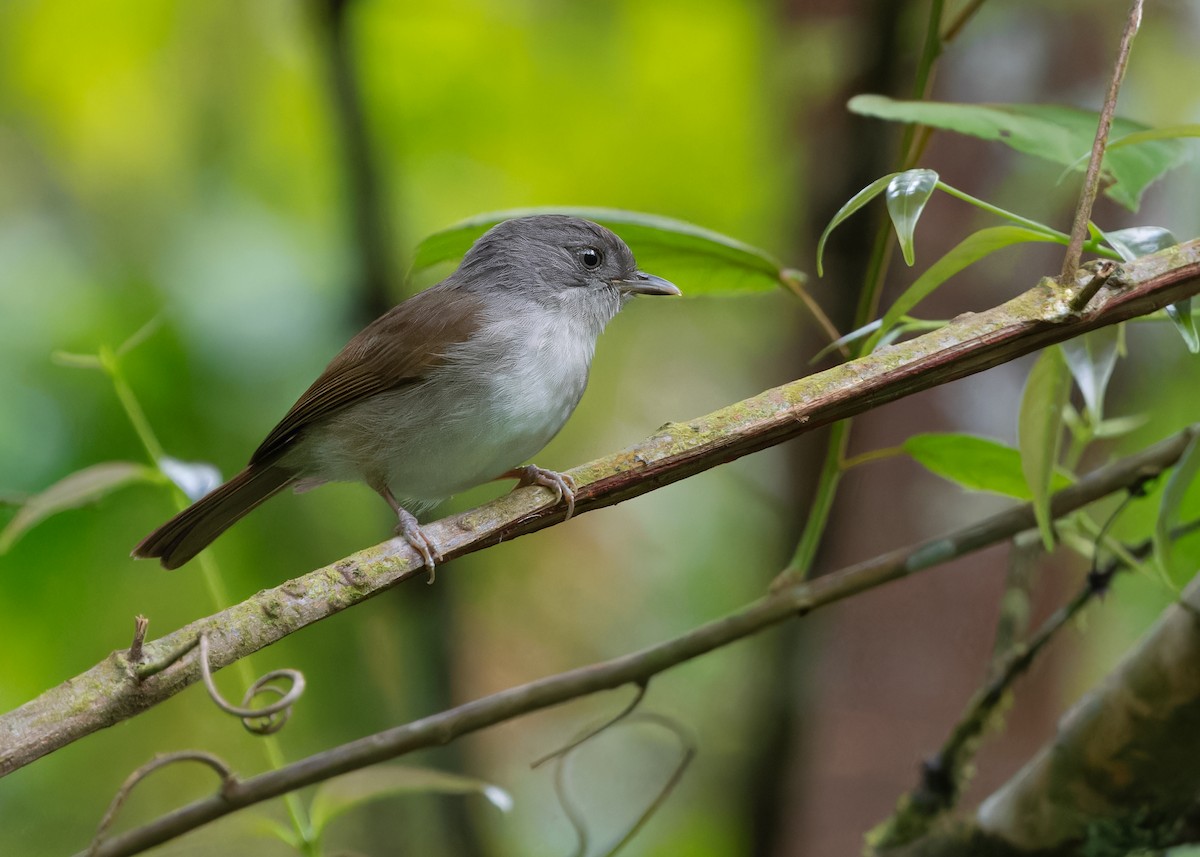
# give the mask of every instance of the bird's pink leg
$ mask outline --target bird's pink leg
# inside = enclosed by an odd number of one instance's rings
[[[422,530],[416,517],[400,505],[386,485],[380,486],[372,485],[374,489],[386,501],[399,519],[394,532],[405,539],[411,547],[420,554],[428,571],[427,584],[434,584],[436,561],[441,561],[442,557],[439,549],[430,537]]]

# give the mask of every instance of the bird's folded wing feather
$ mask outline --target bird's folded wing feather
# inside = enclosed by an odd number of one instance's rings
[[[277,456],[302,434],[304,428],[348,406],[378,394],[422,381],[429,372],[443,362],[448,348],[467,339],[479,326],[481,303],[476,296],[460,290],[435,287],[410,298],[370,324],[350,341],[268,435],[251,457],[250,464],[260,463]],[[436,301],[426,297],[436,292]]]

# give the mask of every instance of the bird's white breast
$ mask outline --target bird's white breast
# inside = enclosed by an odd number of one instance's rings
[[[397,498],[432,502],[495,478],[533,457],[561,428],[583,395],[598,330],[570,313],[556,312],[532,303],[527,308],[485,321],[469,340],[449,348],[445,361],[420,384],[381,394],[346,408],[310,433],[304,444],[310,473],[322,480],[385,481]]]

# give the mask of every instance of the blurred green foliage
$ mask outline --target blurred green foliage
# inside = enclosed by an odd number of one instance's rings
[[[50,354],[116,345],[157,315],[163,327],[121,362],[167,453],[233,471],[355,328],[362,300],[338,133],[328,91],[323,18],[299,1],[4,0],[0,19],[0,499],[28,495],[95,462],[145,458],[103,375],[52,364]],[[766,249],[787,264],[810,266],[819,226],[854,190],[851,144],[885,132],[863,120],[835,148],[828,138],[873,50],[873,20],[851,10],[717,0],[569,4],[543,0],[459,0],[422,4],[351,2],[349,22],[389,223],[391,269],[399,282],[421,237],[480,212],[539,205],[608,206],[687,219]],[[619,506],[452,564],[433,587],[406,586],[295,636],[253,658],[256,673],[288,665],[305,671],[310,688],[280,739],[289,759],[524,681],[661,640],[756,597],[789,554],[805,499],[794,495],[800,465],[778,448]],[[149,615],[153,637],[215,609],[195,568],[172,573],[127,558],[132,545],[173,510],[166,491],[147,484],[42,522],[0,559],[0,709],[11,709],[129,643],[135,613]],[[537,460],[560,469],[632,443],[665,422],[705,412],[801,374],[821,338],[793,297],[781,291],[740,298],[633,304],[601,340],[590,389],[569,425]],[[764,636],[656,678],[645,705],[678,717],[697,733],[701,755],[672,799],[626,852],[632,855],[743,855],[761,838],[756,775],[772,711],[821,696],[805,675],[773,674],[774,642]],[[527,764],[625,704],[625,691],[538,714],[411,760],[497,783],[514,795],[515,811],[503,817],[479,798],[402,797],[338,818],[327,841],[372,854],[560,854],[574,842],[545,775]],[[156,752],[198,746],[223,755],[244,775],[267,767],[261,746],[193,689],[132,721],[85,739],[0,781],[0,853],[50,855],[81,849],[123,777]],[[279,497],[232,530],[213,549],[234,599],[387,537],[389,512],[362,486],[331,486],[304,497]],[[1100,88],[1101,65],[1058,90],[1042,90],[1066,18],[1093,20],[1095,4],[989,3],[940,74],[947,100],[1075,100]],[[677,751],[669,739],[631,729],[607,733],[577,755],[574,790],[601,842],[624,827],[656,792]],[[1146,443],[1200,416],[1193,366],[1166,325],[1144,324],[1131,333],[1131,361],[1117,367],[1115,416],[1143,409],[1156,415],[1130,442]],[[1173,86],[1179,74],[1200,72],[1189,28],[1149,17],[1127,83],[1128,114],[1153,125],[1194,119],[1199,103]],[[1053,219],[1071,193],[1025,163],[969,181],[978,147],[965,156],[934,147],[929,164],[954,183],[1032,217]],[[1155,580],[1123,578],[1062,698],[1091,682],[1170,597]],[[292,853],[256,832],[255,813],[285,818],[278,802],[220,823],[165,849],[227,855]],[[165,772],[131,799],[117,826],[144,821],[208,790],[210,782],[188,770]],[[1149,199],[1149,216],[1185,237],[1200,231],[1193,171]],[[947,526],[946,508],[899,480],[884,494],[927,529]],[[1013,440],[1016,418],[989,426],[987,397],[957,407],[963,430]],[[978,275],[992,301],[1029,283],[1003,265]],[[948,250],[966,226],[938,214],[936,198],[921,223]],[[1136,504],[1117,527],[1145,533],[1154,510]],[[453,500],[458,509],[504,490],[490,485]],[[835,205],[814,212],[807,201],[837,185]],[[808,794],[797,749],[790,788]],[[241,695],[234,676],[218,675],[230,698]],[[886,813],[895,791],[864,809]],[[994,58],[1019,50],[1020,69]],[[909,761],[928,748],[900,746]]]
[[[0,490],[27,495],[90,463],[145,458],[103,375],[51,364],[50,353],[115,346],[155,315],[164,317],[161,330],[121,362],[167,453],[233,471],[354,329],[360,297],[337,130],[328,92],[324,26],[311,5],[293,2],[16,2],[0,5],[0,357]],[[770,13],[738,2],[565,4],[467,1],[436,4],[351,3],[349,23],[392,236],[390,263],[399,282],[421,236],[480,211],[546,204],[604,205],[661,212],[777,248],[787,229],[781,170],[761,168],[777,158],[784,129],[762,80]],[[305,670],[312,688],[280,740],[292,758],[505,686],[663,637],[754,595],[754,580],[724,577],[705,587],[686,583],[685,568],[721,567],[710,546],[677,544],[686,521],[728,510],[732,552],[770,535],[774,520],[760,520],[766,461],[706,478],[712,487],[578,520],[570,529],[458,563],[433,594],[411,586],[255,657],[256,672],[287,664]],[[9,652],[0,675],[0,707],[12,708],[129,642],[135,612],[150,616],[152,637],[214,610],[195,568],[171,574],[128,558],[130,547],[173,509],[163,488],[132,487],[40,524],[0,559],[0,645]],[[587,401],[539,462],[562,468],[634,441],[669,419],[709,410],[786,376],[754,357],[693,366],[701,348],[752,356],[763,341],[786,342],[801,315],[793,299],[779,292],[721,307],[631,308],[603,339]],[[54,855],[82,847],[124,774],[160,750],[202,746],[227,756],[243,774],[264,768],[262,750],[194,690],[137,721],[97,735],[3,780],[0,851]],[[428,809],[462,801],[501,849],[562,851],[572,836],[552,797],[549,777],[524,765],[610,705],[599,699],[467,742],[465,770],[512,788],[518,807],[508,818],[467,798],[411,798],[340,820],[330,833],[373,853],[399,835],[416,854],[455,853]],[[279,498],[214,548],[233,598],[270,585],[390,535],[386,509],[359,486],[334,486],[302,498]],[[157,786],[134,795],[123,819],[145,819],[208,789],[209,782],[187,770],[156,774]],[[236,819],[190,840],[224,854],[276,852]],[[599,805],[623,820],[640,807],[624,792],[643,777],[652,795],[658,769],[615,775]],[[707,708],[702,687],[661,696],[668,708]],[[617,760],[653,752],[654,734],[618,741]],[[493,485],[454,502],[457,508],[505,490]],[[718,705],[712,723],[741,714]],[[72,807],[57,823],[49,806]],[[449,662],[423,654],[441,645]]]

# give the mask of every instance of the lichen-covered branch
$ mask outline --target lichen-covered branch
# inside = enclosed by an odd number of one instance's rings
[[[942,329],[765,392],[702,417],[664,425],[657,434],[628,449],[569,471],[578,485],[576,514],[612,505],[893,400],[978,372],[1088,331],[1151,312],[1200,292],[1200,241],[1193,241],[1127,264],[1081,313],[1068,310],[1075,291],[1047,280],[1003,305],[977,314],[966,313]],[[219,669],[294,632],[421,573],[420,559],[402,539],[393,539],[309,573],[144,645],[145,658],[154,663],[208,631],[213,669]],[[100,664],[0,718],[0,777],[89,733],[119,722],[168,698],[200,678],[193,654],[138,682],[123,652],[115,652]],[[546,506],[548,491],[530,486],[476,509],[424,527],[449,559],[561,522],[564,509]]]
[[[1001,857],[1147,853],[1195,839],[1195,822],[1200,788],[1200,652],[1200,579],[1198,575],[1100,686],[1087,695],[1062,717],[1056,736],[1018,774],[983,802],[973,817],[947,819],[925,837],[901,847],[875,852],[892,857],[956,857],[963,854],[985,854]]]
[[[461,736],[567,700],[632,683],[644,686],[653,676],[686,661],[775,625],[893,580],[915,574],[962,555],[1002,542],[1037,525],[1032,505],[1025,503],[942,537],[897,550],[815,580],[784,587],[734,613],[694,629],[678,637],[631,654],[531,682],[317,754],[223,788],[220,793],[181,808],[150,823],[100,844],[93,857],[113,857],[135,854],[237,810],[323,780],[423,748],[449,742]],[[1052,498],[1052,515],[1059,518],[1112,493],[1133,487],[1174,465],[1198,431],[1195,426],[1127,458],[1099,469]]]
[[[1057,736],[1009,782],[980,805],[976,818],[979,829],[1024,851],[1048,851],[1084,841],[1098,824],[1158,825],[1166,831],[1195,808],[1200,790],[1200,643],[1200,580],[1197,576],[1099,688],[1091,692],[1062,718]]]

